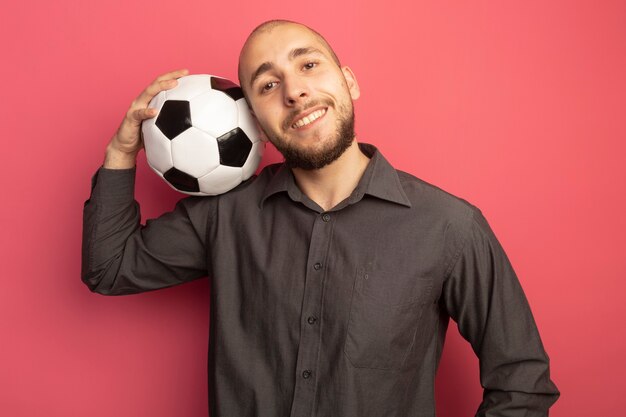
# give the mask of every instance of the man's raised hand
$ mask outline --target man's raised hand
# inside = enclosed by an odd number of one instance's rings
[[[137,154],[143,147],[143,143],[141,135],[141,125],[142,121],[156,116],[157,110],[148,107],[152,98],[162,91],[171,89],[177,86],[178,82],[177,79],[188,74],[188,69],[181,69],[160,75],[132,102],[119,128],[107,146],[104,164],[104,168],[115,169],[131,168],[135,166]]]

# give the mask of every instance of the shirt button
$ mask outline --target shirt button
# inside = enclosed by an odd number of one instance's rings
[[[311,370],[305,370],[302,372],[302,376],[305,380],[306,379],[310,378],[312,374]]]
[[[309,316],[307,320],[308,323],[312,325],[313,324],[317,321],[317,318],[314,316]]]
[[[322,268],[322,264],[320,263],[315,263],[313,267],[314,267],[315,270],[320,270]]]
[[[331,217],[329,214],[326,213],[322,215],[322,220],[325,222],[329,222]]]

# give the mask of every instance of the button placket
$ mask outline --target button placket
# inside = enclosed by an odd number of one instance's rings
[[[317,370],[322,331],[320,319],[314,314],[323,311],[322,302],[324,281],[328,264],[328,253],[333,227],[333,223],[330,213],[317,213],[311,233],[305,280],[305,290],[301,313],[301,322],[300,341],[298,349],[297,368],[299,372],[295,386],[290,417],[298,417],[306,415],[311,415],[315,401],[316,384],[317,376],[314,372]]]

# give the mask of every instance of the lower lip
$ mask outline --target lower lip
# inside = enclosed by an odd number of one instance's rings
[[[319,117],[312,122],[308,124],[301,127],[291,128],[296,131],[301,131],[306,130],[309,128],[310,128],[325,117],[328,111],[328,109],[326,109],[326,111]]]

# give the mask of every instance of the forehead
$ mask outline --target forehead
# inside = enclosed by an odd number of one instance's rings
[[[328,55],[327,48],[315,33],[311,32],[308,28],[295,24],[284,24],[254,34],[247,40],[242,49],[239,62],[241,75],[246,77],[260,65],[267,62],[273,63],[277,63],[283,60],[287,60],[290,52],[297,48],[303,48],[312,47],[320,50],[323,54]]]

